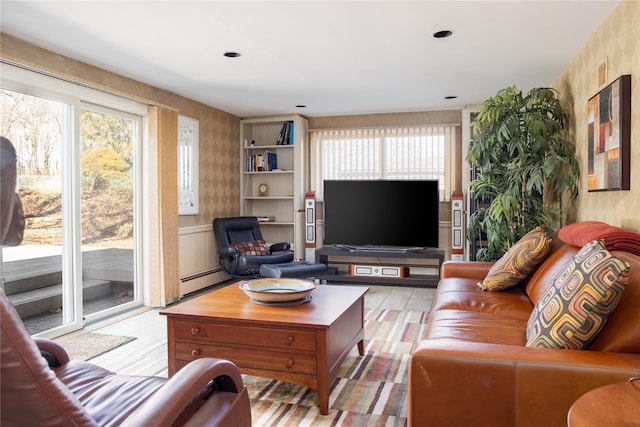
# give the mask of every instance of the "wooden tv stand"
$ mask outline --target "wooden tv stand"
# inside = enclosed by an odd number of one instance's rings
[[[346,283],[383,284],[389,284],[411,286],[436,287],[440,277],[440,267],[444,261],[445,251],[431,248],[413,252],[400,252],[394,251],[348,250],[333,246],[325,246],[315,250],[315,263],[331,264],[351,264],[355,263],[334,259],[338,257],[361,258],[375,258],[376,260],[394,258],[402,261],[401,263],[395,260],[388,263],[392,265],[414,267],[437,268],[437,274],[411,274],[406,278],[384,277],[351,276],[345,273],[327,274],[317,277],[319,280],[336,281]],[[437,260],[437,264],[423,264],[415,261],[424,260]],[[385,264],[382,260],[375,263],[366,261],[361,264],[374,265]],[[334,260],[330,261],[331,256]]]

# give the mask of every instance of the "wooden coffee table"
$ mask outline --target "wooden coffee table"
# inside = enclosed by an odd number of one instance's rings
[[[253,303],[238,287],[237,283],[225,287],[181,303],[162,311],[167,317],[168,349],[168,372],[171,377],[180,369],[194,359],[205,357],[223,358],[234,362],[242,373],[281,380],[316,389],[321,414],[328,414],[329,387],[336,375],[341,363],[356,343],[360,354],[364,355],[364,296],[369,288],[340,285],[320,285],[311,293],[312,301],[303,304],[288,306],[270,306]]]

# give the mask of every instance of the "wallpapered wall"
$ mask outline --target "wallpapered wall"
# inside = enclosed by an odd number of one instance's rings
[[[200,117],[199,174],[199,214],[191,216],[179,216],[179,227],[185,227],[197,225],[211,224],[214,217],[234,216],[239,214],[240,185],[240,177],[238,171],[240,166],[239,119],[235,116],[228,114],[213,114],[209,111],[205,115],[198,105],[193,113],[189,112],[190,108],[186,107],[180,110],[180,114],[196,118]]]
[[[598,220],[640,232],[640,31],[640,1],[622,1],[591,36],[582,49],[553,85],[560,91],[560,97],[571,116],[571,130],[575,138],[581,169],[580,193],[576,205],[576,220]],[[620,75],[631,74],[632,98],[631,141],[631,191],[588,192],[586,178],[587,154],[587,102],[602,88],[592,84],[592,74],[605,60],[607,64],[607,76],[605,86],[617,79]]]

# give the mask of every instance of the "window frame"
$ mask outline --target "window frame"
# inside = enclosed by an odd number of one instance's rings
[[[71,199],[71,203],[63,203],[63,223],[70,232],[63,234],[63,274],[72,275],[62,281],[72,283],[72,293],[67,292],[63,303],[63,307],[73,307],[73,319],[69,322],[36,335],[47,338],[53,338],[79,329],[88,324],[143,305],[149,286],[144,280],[148,268],[145,264],[144,249],[147,245],[148,235],[143,225],[150,222],[144,217],[150,213],[141,208],[145,202],[143,198],[147,192],[143,189],[149,184],[144,180],[146,165],[141,155],[148,145],[147,125],[148,121],[148,107],[140,102],[113,94],[37,70],[29,69],[5,62],[0,62],[1,88],[67,104],[69,107],[66,120],[69,135],[63,136],[62,153],[63,193]],[[134,284],[137,288],[135,300],[88,316],[82,315],[82,287],[77,283],[82,281],[81,262],[81,233],[76,229],[80,227],[80,123],[79,118],[81,109],[93,111],[102,110],[111,114],[118,114],[138,121],[137,139],[134,155],[136,159],[134,185],[134,190],[140,197],[135,198],[134,209],[135,254]]]
[[[359,138],[359,144],[368,139],[375,139],[379,140],[377,157],[380,163],[369,170],[378,171],[376,176],[367,176],[344,178],[345,179],[438,179],[440,183],[440,202],[450,202],[451,190],[454,186],[456,173],[455,158],[455,151],[457,136],[460,126],[455,124],[430,124],[432,125],[366,127],[335,129],[319,129],[310,131],[310,172],[309,170],[311,188],[315,190],[318,197],[322,201],[322,184],[325,179],[343,179],[335,176],[326,177],[324,173],[326,169],[325,158],[323,151],[324,139],[321,133],[332,132],[370,132],[365,138]],[[422,129],[429,130],[442,129],[441,135],[445,138],[440,168],[443,175],[433,175],[414,178],[410,176],[397,176],[390,178],[386,175],[387,163],[386,149],[391,138],[409,138],[406,133],[416,133],[416,137],[434,137],[433,133],[418,132]],[[398,135],[394,132],[400,130],[405,135]],[[342,138],[345,142],[348,138]]]

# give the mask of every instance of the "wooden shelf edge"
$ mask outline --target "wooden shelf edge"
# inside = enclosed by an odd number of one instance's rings
[[[255,150],[267,149],[286,148],[292,148],[296,145],[294,144],[283,144],[279,145],[256,145],[252,146],[244,147],[243,148],[248,151]]]
[[[439,279],[437,275],[414,275],[404,278],[373,277],[357,276],[351,276],[347,274],[341,273],[339,274],[318,276],[317,279],[334,282],[353,283],[371,284],[390,285],[402,286],[423,287],[429,287],[433,288],[437,287]]]
[[[292,200],[295,198],[292,196],[248,196],[243,198],[246,200]]]
[[[245,176],[246,175],[251,175],[270,174],[293,174],[295,170],[273,170],[271,171],[244,171]]]

